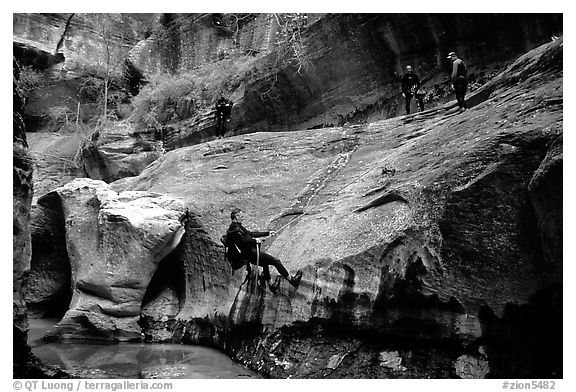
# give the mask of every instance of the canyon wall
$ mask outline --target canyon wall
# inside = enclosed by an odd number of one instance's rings
[[[301,31],[301,60],[279,62],[274,39],[279,28],[270,14],[261,14],[239,27],[233,41],[217,24],[219,20],[213,15],[173,15],[160,31],[146,43],[141,43],[133,62],[147,73],[159,70],[181,72],[245,52],[266,54],[255,67],[256,72],[239,82],[230,79],[230,91],[236,103],[230,128],[239,133],[310,128],[343,124],[347,122],[395,116],[404,112],[400,91],[400,79],[406,65],[410,64],[420,76],[429,92],[445,90],[450,64],[446,57],[448,51],[456,51],[468,64],[472,80],[481,80],[495,68],[562,33],[562,16],[555,14],[499,14],[330,14],[311,18],[312,23]],[[298,65],[305,65],[298,73]]]
[[[21,47],[26,46],[58,57],[51,65],[49,60],[44,65],[39,67],[45,69],[56,62],[62,63],[59,72],[73,71],[80,67],[87,67],[96,65],[105,66],[108,57],[112,66],[123,61],[129,51],[138,41],[144,37],[147,26],[152,24],[157,15],[150,14],[42,14],[28,13],[30,14],[13,14],[13,41]],[[117,67],[118,71],[123,71],[122,67]]]
[[[13,199],[13,332],[14,374],[26,374],[31,370],[28,363],[31,354],[26,342],[28,327],[28,322],[25,303],[22,290],[22,285],[26,272],[30,269],[31,250],[30,211],[31,207],[33,190],[33,183],[32,179],[33,171],[32,161],[28,149],[22,116],[23,112],[23,105],[17,86],[20,70],[14,60],[13,77]]]
[[[135,281],[126,266],[137,261],[103,249],[107,265],[122,261],[123,269],[103,268],[101,283],[81,281],[70,295],[76,298],[56,337],[96,336],[106,340],[132,339],[213,345],[250,367],[269,377],[420,377],[546,377],[562,377],[562,225],[563,39],[543,45],[510,63],[503,72],[468,97],[472,108],[459,116],[450,111],[451,103],[430,112],[357,125],[349,124],[397,114],[398,78],[406,61],[413,64],[429,84],[444,83],[445,51],[459,50],[477,76],[485,66],[509,60],[515,50],[521,52],[562,29],[559,15],[415,15],[327,15],[315,20],[302,36],[315,69],[300,76],[291,66],[237,85],[233,125],[237,133],[263,131],[180,148],[162,155],[137,175],[99,186],[111,195],[145,191],[184,201],[189,210],[182,242]],[[42,207],[51,211],[46,220],[59,227],[54,243],[43,246],[66,251],[71,267],[91,272],[91,257],[80,258],[102,243],[101,228],[113,244],[113,225],[130,238],[140,238],[138,228],[147,226],[147,220],[132,222],[121,214],[103,214],[102,198],[83,195],[56,207],[64,188],[45,196]],[[282,281],[277,295],[257,286],[253,275],[245,283],[243,270],[232,274],[219,239],[229,225],[229,212],[234,206],[247,211],[247,228],[279,231],[264,242],[263,250],[279,257],[290,271],[303,270],[303,280],[297,289]],[[198,38],[183,46],[184,28],[165,50],[181,47],[174,58],[164,53],[165,65],[153,50],[140,61],[144,70],[162,68],[173,72],[219,58],[241,41],[268,51],[271,33],[266,26],[250,41],[246,26],[233,46],[229,35],[219,37],[213,16],[195,15],[194,32],[210,31],[206,40]],[[185,206],[179,204],[170,214],[166,230],[172,233]],[[116,292],[135,292],[127,315]],[[28,221],[30,195],[14,192],[28,208],[13,215]],[[184,16],[162,21],[166,26],[186,26]],[[76,192],[93,192],[93,182],[86,181]],[[15,275],[21,272],[27,260],[15,260]],[[15,143],[25,137],[15,126]],[[262,100],[262,93],[274,93],[273,98]],[[272,61],[273,51],[260,60]],[[512,29],[513,21],[524,27]]]
[[[171,298],[171,317],[157,310],[142,317],[145,333],[149,340],[209,344],[221,347],[248,366],[272,377],[529,377],[562,377],[562,314],[561,199],[546,196],[548,190],[560,196],[562,187],[562,39],[530,51],[470,97],[477,105],[463,114],[451,115],[449,110],[375,122],[365,126],[348,126],[296,132],[262,133],[240,136],[172,151],[153,163],[141,175],[113,182],[114,189],[160,191],[186,200],[193,216],[188,226],[181,255],[164,266],[174,273],[157,277],[156,288],[172,284],[166,277],[184,270],[185,281]],[[253,279],[243,283],[243,271],[231,275],[218,240],[229,224],[229,212],[234,206],[246,210],[248,229],[273,229],[279,234],[266,240],[262,249],[280,258],[290,271],[303,270],[303,280],[297,289],[282,281],[277,295],[259,287]]]
[[[213,65],[224,59],[233,59],[238,73],[225,83],[227,92],[236,101],[229,129],[237,133],[314,128],[386,118],[404,113],[399,83],[405,66],[410,64],[420,76],[430,95],[430,103],[451,97],[447,87],[447,77],[451,67],[445,55],[454,50],[467,62],[472,80],[481,82],[512,59],[562,33],[563,23],[561,14],[344,14],[308,15],[308,26],[299,30],[299,60],[283,55],[279,58],[279,26],[273,14],[126,14],[114,17],[110,35],[117,50],[113,56],[125,56],[133,66],[147,76],[160,72],[179,74]],[[105,46],[98,36],[98,23],[79,16],[73,16],[66,28],[66,15],[38,14],[14,14],[14,39],[54,53],[56,48],[66,57],[65,68],[73,68],[77,62],[102,63]],[[195,126],[183,133],[199,131]],[[242,64],[253,64],[247,70]]]
[[[562,31],[561,15],[512,15],[410,14],[406,15],[372,14],[339,14],[325,16],[308,28],[303,35],[304,57],[311,64],[300,73],[296,73],[296,66],[274,71],[277,75],[264,75],[255,81],[246,83],[243,97],[234,112],[239,120],[232,127],[243,133],[248,130],[286,130],[296,127],[302,129],[392,117],[404,113],[403,99],[400,94],[400,80],[406,65],[411,65],[423,82],[428,92],[443,91],[446,87],[451,64],[446,58],[448,52],[455,51],[466,61],[472,80],[482,80],[485,74],[521,54],[549,40],[552,35]]]
[[[45,366],[32,353],[27,343],[28,332],[29,328],[27,306],[25,296],[25,286],[30,272],[32,248],[31,208],[34,189],[33,182],[34,167],[26,137],[23,115],[24,107],[20,89],[18,87],[18,81],[20,77],[20,68],[14,59],[13,64],[13,202],[13,276],[12,280],[13,294],[13,378],[34,378],[63,377],[67,375],[59,369]]]

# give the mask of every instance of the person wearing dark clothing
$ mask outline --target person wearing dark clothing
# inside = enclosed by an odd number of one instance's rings
[[[231,212],[231,218],[232,222],[229,227],[227,233],[228,241],[238,249],[242,258],[251,264],[257,265],[257,247],[259,243],[259,238],[275,234],[273,231],[259,232],[253,232],[246,229],[242,224],[243,216],[243,211],[236,209]],[[294,276],[290,277],[289,273],[280,260],[264,252],[259,252],[259,260],[258,264],[263,267],[263,278],[268,284],[271,291],[276,294],[279,284],[278,279],[275,284],[270,283],[271,278],[269,268],[270,266],[274,266],[281,276],[288,280],[292,286],[297,287],[299,284],[303,273],[299,270]]]
[[[231,101],[221,96],[217,102],[215,106],[216,114],[216,134],[219,138],[223,137],[226,131],[226,123],[229,121],[233,104]]]
[[[452,66],[451,81],[453,87],[455,92],[459,108],[460,113],[464,112],[466,108],[465,96],[467,91],[468,81],[466,64],[459,58],[457,56],[455,52],[450,52],[447,58],[452,60],[453,64]]]
[[[409,64],[406,68],[406,72],[402,79],[402,95],[404,96],[406,105],[406,114],[410,114],[410,110],[411,100],[414,95],[417,100],[419,105],[420,111],[424,111],[424,94],[420,94],[421,83],[417,75],[412,71],[412,68]]]

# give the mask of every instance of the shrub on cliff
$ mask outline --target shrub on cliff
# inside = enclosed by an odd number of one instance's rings
[[[25,66],[20,68],[19,77],[17,81],[17,87],[20,91],[22,98],[26,101],[30,96],[34,90],[39,89],[43,85],[44,81],[44,77],[42,72],[36,70],[30,66]]]
[[[152,75],[148,82],[133,99],[134,110],[131,117],[132,121],[143,127],[151,129],[160,129],[163,125],[173,122],[187,119],[199,111],[211,109],[220,94],[230,94],[239,87],[243,80],[249,77],[254,69],[254,64],[258,61],[257,57],[241,55],[230,55],[230,57],[209,65],[195,69],[189,72],[172,75],[164,73]],[[187,110],[182,110],[183,106],[187,106]]]
[[[133,100],[134,109],[131,118],[137,124],[144,127],[154,129],[159,129],[162,125],[167,123],[173,119],[174,115],[178,116],[177,109],[178,102],[185,98],[190,98],[193,102],[196,101],[196,86],[194,81],[190,74],[180,75],[156,74],[149,79],[148,83]]]

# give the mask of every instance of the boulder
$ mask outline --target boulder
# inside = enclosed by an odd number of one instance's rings
[[[480,379],[484,378],[489,372],[489,367],[488,363],[484,358],[467,355],[463,355],[459,357],[455,363],[456,373],[458,376],[464,379]]]
[[[131,127],[120,124],[109,128],[104,128],[95,132],[85,140],[80,148],[81,164],[87,176],[93,179],[109,182],[125,177],[137,175],[149,164],[158,158],[162,153],[162,146],[154,140],[154,135],[135,132]]]
[[[67,251],[70,262],[72,296],[69,308],[61,321],[47,334],[51,337],[70,338],[90,338],[112,340],[139,340],[142,334],[138,323],[143,296],[159,262],[179,244],[183,229],[180,220],[186,208],[182,202],[173,198],[148,192],[125,192],[118,194],[102,181],[87,179],[77,179],[38,199],[39,204],[50,209],[60,208],[63,213]]]
[[[379,358],[380,362],[380,366],[382,366],[398,371],[406,371],[406,368],[402,364],[402,358],[397,351],[385,351],[380,353]]]

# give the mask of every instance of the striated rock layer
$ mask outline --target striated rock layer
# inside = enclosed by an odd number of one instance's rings
[[[549,40],[552,34],[561,34],[562,24],[558,16],[470,14],[329,14],[310,26],[302,35],[303,51],[299,56],[306,65],[297,73],[298,61],[292,61],[290,66],[280,69],[271,66],[271,72],[254,81],[246,82],[242,99],[234,110],[240,121],[233,126],[241,132],[251,131],[288,130],[296,126],[301,129],[344,124],[349,121],[357,122],[391,117],[405,113],[400,84],[406,65],[411,65],[419,76],[428,93],[442,95],[451,65],[446,56],[449,51],[455,51],[466,61],[471,81],[479,81],[494,68]]]
[[[525,54],[469,99],[477,105],[459,116],[440,110],[359,126],[235,137],[172,151],[150,165],[141,175],[112,183],[115,190],[162,192],[185,200],[192,213],[181,252],[170,269],[183,271],[182,296],[164,296],[167,303],[179,301],[179,312],[162,313],[153,310],[142,318],[146,335],[151,340],[215,344],[254,369],[272,377],[562,377],[562,56],[562,39]],[[304,274],[298,290],[283,282],[275,295],[248,282],[242,285],[242,271],[231,277],[218,240],[229,224],[229,210],[239,206],[247,212],[246,228],[278,230],[278,235],[266,240],[263,249],[279,257],[291,272],[301,269]],[[156,291],[169,286],[168,279],[158,276]]]
[[[110,182],[125,177],[137,175],[149,164],[158,158],[162,153],[162,145],[154,140],[154,135],[134,131],[129,127],[118,125],[94,132],[90,137],[85,139],[79,149],[81,167],[89,178]]]
[[[45,56],[53,55],[57,59],[43,62],[39,68],[43,69],[55,63],[61,63],[62,72],[76,72],[83,67],[96,65],[106,65],[106,56],[110,55],[110,63],[115,72],[123,71],[123,67],[117,67],[126,57],[128,52],[142,37],[147,27],[158,17],[154,14],[85,14],[81,13],[51,14],[29,13],[22,14],[13,13],[13,40],[21,49],[15,55],[25,54],[24,51],[33,48],[43,51]]]
[[[262,131],[283,131],[340,125],[350,122],[365,122],[404,114],[404,101],[400,93],[400,81],[406,65],[412,65],[424,84],[431,101],[445,98],[451,94],[444,90],[452,64],[446,58],[447,52],[456,51],[466,61],[472,82],[482,83],[492,72],[518,56],[550,40],[551,35],[560,35],[563,29],[561,14],[342,14],[310,15],[308,25],[298,31],[297,52],[281,47],[282,30],[271,13],[237,17],[226,13],[223,21],[218,14],[164,14],[153,35],[139,43],[131,52],[131,62],[147,76],[158,70],[175,74],[230,58],[236,59],[238,74],[226,81],[228,92],[235,103],[229,128],[238,134]],[[178,144],[203,138],[207,128],[193,122],[182,121],[174,126],[181,134]],[[238,22],[225,26],[226,19]],[[241,70],[251,63],[249,71]]]
[[[400,81],[406,65],[410,64],[420,76],[434,103],[445,100],[450,94],[445,87],[451,63],[445,57],[453,49],[467,62],[472,81],[480,84],[496,70],[518,55],[550,40],[550,36],[563,34],[562,14],[326,14],[308,15],[307,26],[297,30],[298,40],[284,47],[282,41],[287,33],[278,23],[282,15],[272,14],[105,14],[98,18],[91,14],[14,14],[13,25],[16,54],[29,62],[51,67],[52,73],[71,76],[84,67],[103,66],[107,48],[113,48],[111,64],[123,63],[113,69],[127,78],[133,94],[137,93],[141,78],[163,73],[177,75],[204,67],[217,68],[221,60],[231,61],[223,72],[230,72],[228,80],[223,81],[224,90],[235,102],[229,129],[238,134],[262,131],[284,131],[372,121],[405,113],[403,99],[400,93]],[[190,119],[190,110],[184,110],[187,119],[170,125],[168,131],[178,130],[177,140],[168,142],[179,145],[207,139],[205,134],[214,135],[214,130]],[[47,88],[44,95],[57,99],[60,91],[77,93],[80,86],[63,80]],[[39,98],[28,110],[38,115],[47,109]],[[101,39],[102,26],[106,27],[107,40]],[[189,105],[183,100],[176,106]],[[214,102],[218,97],[205,97]],[[70,105],[62,100],[60,106]],[[205,95],[205,90],[194,93]]]
[[[13,365],[14,377],[40,377],[42,373],[26,342],[27,341],[28,323],[27,311],[22,288],[25,275],[30,268],[31,250],[30,212],[33,190],[32,180],[33,168],[29,152],[21,143],[14,141],[13,146],[13,350],[14,354]]]
[[[33,356],[27,343],[28,323],[27,311],[22,287],[25,279],[25,274],[30,270],[31,248],[30,214],[33,192],[33,166],[27,143],[23,118],[23,101],[17,85],[20,77],[20,68],[14,59],[13,64],[13,197],[13,331],[13,371],[14,377],[40,377],[42,373],[37,359]]]

